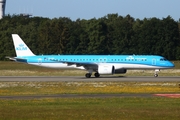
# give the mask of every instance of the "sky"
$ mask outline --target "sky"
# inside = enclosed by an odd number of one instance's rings
[[[97,19],[105,16],[108,14],[113,14],[117,13],[121,16],[125,16],[129,14],[132,17],[136,19],[139,18],[139,19],[150,18],[155,17],[160,19],[165,18],[169,15],[175,20],[178,21],[180,17],[180,0],[6,0],[6,7],[5,14],[11,14],[9,15],[24,13],[28,13],[34,15],[32,16],[47,17],[53,19],[53,18],[66,17],[70,18],[72,20],[77,20],[78,18],[82,19],[86,19],[88,20],[93,18],[97,18]]]

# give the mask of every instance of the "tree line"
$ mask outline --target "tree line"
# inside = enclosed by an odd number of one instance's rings
[[[94,18],[88,20],[82,19],[78,19],[73,21],[69,18],[63,17],[50,19],[41,17],[32,17],[28,18],[20,15],[9,15],[0,20],[0,60],[6,60],[5,57],[8,56],[15,56],[14,46],[12,41],[11,34],[19,34],[20,36],[35,54],[87,54],[110,55],[122,55],[126,54],[145,55],[161,55],[171,60],[180,60],[180,22],[173,19],[169,16],[165,18],[160,19],[156,18],[144,18],[143,20],[135,19],[129,15],[125,16],[121,16],[117,14],[109,14],[105,16],[98,19]]]

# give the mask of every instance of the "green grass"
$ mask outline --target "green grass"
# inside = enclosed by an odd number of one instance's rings
[[[180,61],[172,61],[175,65],[175,69],[180,69]]]
[[[66,76],[70,75],[71,76],[76,76],[83,75],[87,72],[86,71],[78,70],[69,70],[55,69],[47,68],[36,66],[26,64],[22,63],[19,63],[11,61],[7,62],[2,62],[1,60],[0,65],[0,76]]]
[[[34,95],[63,94],[97,94],[102,93],[100,94],[123,93],[180,93],[179,83],[177,82],[40,82],[36,81],[38,82],[0,82],[0,95],[3,96],[22,95]]]
[[[160,120],[170,120],[179,120],[180,114],[179,115],[180,107],[180,98],[149,97],[147,98],[135,97],[131,98],[125,97],[119,98],[54,98],[32,99],[28,99],[20,100],[12,99],[10,100],[0,99],[0,119],[15,120],[33,119],[37,120],[41,119],[74,120],[108,120],[113,119],[118,120],[127,120],[131,119],[146,120],[153,120],[151,119]],[[15,95],[21,96],[26,95],[26,96],[30,95],[65,94],[96,94],[101,93],[105,94],[110,93],[174,93],[179,93],[180,89],[177,82],[113,82],[0,82],[0,95],[10,96]]]
[[[38,99],[16,100],[10,100],[0,99],[0,119],[9,120],[17,120],[32,119],[36,120],[43,119],[48,120],[50,119],[65,120],[119,120],[162,120],[179,120],[180,116],[179,112],[180,110],[180,98],[173,98],[155,97],[145,98],[137,97],[131,98],[125,97],[123,98],[54,98]],[[6,96],[15,95],[23,96],[24,95],[36,95],[59,94],[96,94],[101,93],[105,94],[109,93],[180,93],[179,82],[0,82],[0,95]],[[85,71],[75,70],[62,70],[43,68],[24,64],[20,63],[10,62],[0,62],[0,76],[51,76],[72,75],[70,76],[84,75]],[[160,74],[165,76],[168,75],[173,75],[171,76],[179,75],[179,71],[176,69],[180,69],[180,65],[179,61],[174,61],[176,66],[174,70],[162,72]],[[155,71],[130,71],[125,75],[152,75]]]
[[[14,120],[27,119],[43,119],[72,120],[129,120],[179,120],[180,116],[179,112],[180,110],[180,99],[175,99],[155,97],[153,98],[76,98],[48,99],[44,99],[22,100],[0,100],[0,119]]]

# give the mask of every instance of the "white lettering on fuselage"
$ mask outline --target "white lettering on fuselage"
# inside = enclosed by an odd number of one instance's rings
[[[133,56],[129,56],[125,59],[134,59],[134,57]]]

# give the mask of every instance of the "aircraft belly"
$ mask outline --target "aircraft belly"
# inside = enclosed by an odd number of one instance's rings
[[[121,68],[128,69],[166,69],[168,68],[157,66],[148,65],[138,64],[113,64],[115,67],[115,69],[123,69]]]

